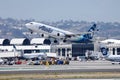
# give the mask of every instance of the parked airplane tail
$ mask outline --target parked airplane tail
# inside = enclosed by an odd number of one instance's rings
[[[14,50],[17,51],[16,47],[17,46],[13,45]]]
[[[108,55],[108,51],[104,46],[103,48],[102,46],[101,51],[103,55],[103,56],[107,57]]]

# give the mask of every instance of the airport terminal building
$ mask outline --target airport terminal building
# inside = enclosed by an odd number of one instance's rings
[[[74,44],[76,43],[72,44],[51,44],[51,41],[49,39],[41,38],[34,38],[30,40],[25,38],[15,38],[10,40],[8,39],[0,39],[0,51],[2,52],[7,51],[5,52],[9,51],[7,52],[12,51],[14,51],[14,49],[13,45],[15,45],[17,50],[20,51],[20,50],[23,51],[24,54],[37,53],[56,53],[58,57],[63,58],[70,57],[85,56],[85,52],[88,50],[93,51],[94,49],[94,44],[90,43],[86,43]]]
[[[108,39],[101,41],[102,47],[108,48],[107,49],[109,54],[112,55],[120,55],[120,40],[112,39]]]
[[[96,44],[94,43],[74,43],[66,44],[68,43],[58,44],[52,44],[50,40],[49,39],[41,38],[34,38],[30,40],[26,38],[15,38],[10,40],[8,39],[0,39],[0,55],[3,56],[4,56],[3,52],[8,52],[6,53],[13,52],[14,52],[14,46],[12,45],[15,45],[16,50],[21,51],[23,51],[24,54],[37,53],[57,53],[55,54],[59,57],[57,58],[65,58],[69,57],[70,58],[80,56],[86,56],[86,52],[89,52],[87,51],[91,52],[92,51],[96,53],[95,51],[96,47],[97,49],[96,51],[100,52],[100,45],[102,45],[98,43],[97,42],[97,46],[95,46]],[[116,55],[120,55],[120,44],[105,44],[108,49],[109,53],[109,54]]]
[[[75,44],[64,44],[56,45],[52,46],[56,48],[54,48],[59,57],[66,57],[64,58],[68,57],[72,58],[73,57],[81,56],[85,56],[85,53],[87,50],[92,51],[94,50],[94,45],[91,43],[86,43],[88,44],[82,43],[78,43],[80,44],[73,43]]]
[[[107,44],[106,46],[110,55],[120,55],[120,44]]]
[[[15,38],[10,40],[6,39],[0,39],[0,56],[5,57],[7,57],[7,55],[2,54],[4,53],[8,53],[8,54],[12,52],[14,53],[15,48],[17,51],[21,51],[25,54],[36,53],[50,53],[51,52],[50,49],[51,51],[50,42],[48,39],[40,38],[35,38],[30,40],[25,38]],[[14,44],[15,46],[16,47],[13,46]]]

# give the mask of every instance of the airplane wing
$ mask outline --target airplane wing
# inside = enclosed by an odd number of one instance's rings
[[[85,35],[85,34],[92,34],[92,32],[81,32],[81,33],[77,33],[77,34],[75,34],[73,33],[73,34],[65,34],[65,37],[62,37],[60,38],[60,36],[57,37],[57,36],[52,35],[52,36],[48,34],[45,34],[47,38],[53,38],[53,39],[66,39],[67,40],[67,39],[70,39],[71,37],[77,37],[77,36]],[[59,38],[58,38],[59,37]]]
[[[92,32],[82,32],[82,33],[70,34],[66,34],[66,38],[67,36],[68,38],[78,36],[86,34],[92,34]]]

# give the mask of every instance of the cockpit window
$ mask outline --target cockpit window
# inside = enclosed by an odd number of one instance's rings
[[[32,22],[29,24],[34,24]]]

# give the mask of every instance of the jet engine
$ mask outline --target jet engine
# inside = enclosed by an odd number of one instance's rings
[[[56,40],[54,40],[54,43],[58,43],[58,41]]]
[[[68,41],[66,40],[65,38],[63,41],[64,43]]]
[[[65,34],[63,33],[57,33],[57,36],[64,37],[65,37]]]
[[[48,38],[49,36],[45,34],[40,34],[39,33],[40,37],[44,38]]]

